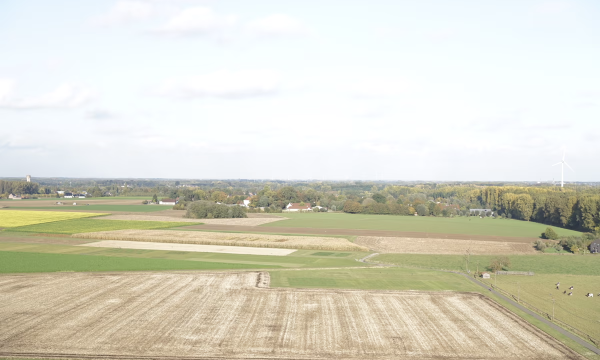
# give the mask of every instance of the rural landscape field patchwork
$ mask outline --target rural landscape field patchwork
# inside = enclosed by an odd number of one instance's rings
[[[600,338],[600,326],[595,299],[569,296],[553,289],[556,280],[584,289],[600,287],[600,269],[594,256],[564,255],[540,252],[533,244],[540,225],[505,219],[458,218],[454,219],[320,213],[249,214],[245,219],[190,219],[178,210],[134,211],[141,198],[131,198],[103,207],[102,202],[116,201],[95,199],[97,209],[111,209],[104,212],[86,212],[89,206],[37,210],[34,201],[0,209],[0,219],[4,225],[0,235],[0,301],[5,304],[0,313],[0,357],[101,357],[105,358],[178,356],[200,358],[337,358],[360,359],[417,358],[564,359],[597,358],[594,352],[515,307],[514,303],[490,292],[488,287],[514,295],[516,300],[549,312],[555,295],[555,316],[591,336],[585,340]],[[533,271],[535,276],[500,276],[496,279],[474,280],[473,273],[487,271],[495,258],[509,257],[511,271]]]

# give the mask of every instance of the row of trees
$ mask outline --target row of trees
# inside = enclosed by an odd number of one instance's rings
[[[34,194],[38,194],[40,188],[38,183],[33,182],[19,181],[12,181],[0,180],[0,194],[13,194],[20,195],[25,194],[29,195]]]

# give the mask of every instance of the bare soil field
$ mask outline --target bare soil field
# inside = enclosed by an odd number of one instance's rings
[[[226,231],[241,231],[255,233],[273,233],[296,234],[319,235],[366,236],[389,237],[429,238],[442,239],[467,240],[494,241],[531,244],[538,238],[520,237],[509,237],[482,235],[454,234],[427,233],[423,232],[408,232],[384,230],[340,229],[316,228],[308,228],[276,227],[272,226],[266,227],[237,226],[208,224],[203,225],[193,225],[184,227],[191,229]]]
[[[123,359],[147,358],[161,359],[394,359],[581,359],[579,355],[482,295],[469,293],[400,291],[268,289],[268,273],[170,273],[73,273],[0,276],[0,356]]]
[[[113,248],[133,249],[156,250],[192,252],[201,252],[218,253],[235,254],[258,255],[285,256],[297,251],[293,249],[267,248],[231,246],[207,245],[187,244],[165,243],[130,241],[116,240],[105,240],[79,245],[80,246],[90,247]]]
[[[198,223],[222,225],[243,226],[257,226],[285,219],[284,218],[278,217],[273,217],[239,218],[217,219],[191,219],[180,217],[166,216],[146,215],[139,215],[112,215],[99,218],[103,220],[125,220],[148,221],[162,221],[183,222]]]
[[[463,254],[467,251],[474,255],[495,254],[537,254],[532,244],[485,241],[444,239],[426,238],[390,237],[358,236],[355,242],[356,244],[368,247],[370,250],[382,253],[430,254]]]
[[[243,246],[273,248],[348,251],[369,251],[366,247],[357,245],[343,238],[323,237],[292,236],[257,234],[227,233],[192,231],[158,230],[116,230],[114,231],[106,231],[75,234],[71,237],[83,239],[139,241],[150,242],[231,246]]]

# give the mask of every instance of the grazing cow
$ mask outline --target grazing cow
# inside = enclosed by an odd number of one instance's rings
[[[591,293],[589,293],[585,296],[589,297],[593,297],[593,294]]]
[[[556,285],[558,288],[560,286],[560,282],[559,281]]]
[[[568,289],[573,290],[574,288],[574,286],[572,286]]]
[[[565,294],[566,294],[566,290],[562,293]]]
[[[571,292],[567,295],[572,296],[573,293]]]

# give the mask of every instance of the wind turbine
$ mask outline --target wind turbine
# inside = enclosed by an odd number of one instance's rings
[[[564,165],[565,165],[574,172],[574,170],[566,163],[565,158],[566,152],[567,151],[563,152],[563,156],[562,161],[553,165],[553,166],[560,165],[561,165],[561,188],[564,187]]]

